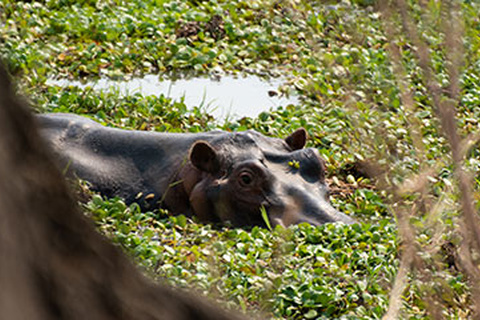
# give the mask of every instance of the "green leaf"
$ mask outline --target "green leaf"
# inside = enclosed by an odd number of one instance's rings
[[[266,210],[264,206],[261,206],[260,209],[262,217],[267,227],[271,232],[272,230],[272,226],[271,228],[270,222],[267,211]]]

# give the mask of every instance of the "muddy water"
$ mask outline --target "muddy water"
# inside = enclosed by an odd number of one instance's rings
[[[136,78],[126,81],[117,81],[104,78],[94,82],[86,82],[63,80],[50,80],[46,82],[51,85],[68,86],[74,85],[83,88],[89,86],[97,90],[117,90],[122,94],[133,94],[138,92],[144,95],[164,95],[177,100],[184,98],[185,104],[189,107],[200,106],[219,120],[236,119],[246,116],[255,118],[259,113],[282,106],[299,103],[295,96],[286,97],[270,96],[269,92],[278,92],[278,88],[283,82],[277,79],[267,81],[255,76],[242,77],[224,76],[217,80],[209,78],[197,78],[174,80],[161,80],[155,75],[148,75],[142,78]]]

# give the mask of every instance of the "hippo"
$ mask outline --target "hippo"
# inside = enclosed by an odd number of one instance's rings
[[[325,179],[325,163],[314,148],[304,148],[307,137],[306,129],[300,128],[284,139],[267,137],[255,131],[233,132],[216,131],[201,133],[165,133],[146,131],[137,131],[106,127],[90,119],[75,114],[46,114],[36,116],[41,132],[57,156],[57,162],[67,175],[87,181],[93,190],[107,197],[121,196],[127,204],[136,202],[144,209],[164,208],[173,214],[183,214],[197,217],[201,222],[227,224],[237,227],[263,226],[267,224],[261,212],[265,210],[271,225],[287,226],[306,222],[316,226],[331,222],[354,223],[353,219],[333,208],[328,200],[328,189]]]

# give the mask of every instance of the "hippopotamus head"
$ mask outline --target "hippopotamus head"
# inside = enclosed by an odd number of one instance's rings
[[[287,226],[304,222],[316,225],[332,222],[354,223],[353,219],[333,208],[328,201],[328,190],[325,179],[325,165],[317,150],[312,148],[303,149],[306,142],[306,132],[303,128],[297,130],[284,140],[266,137],[254,131],[249,131],[222,136],[209,142],[205,141],[196,141],[190,149],[189,158],[195,178],[185,179],[185,184],[193,213],[203,221],[229,222],[234,226],[266,225],[261,213],[263,207],[266,211],[271,225]]]

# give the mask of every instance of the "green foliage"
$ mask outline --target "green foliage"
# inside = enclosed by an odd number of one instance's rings
[[[76,87],[61,88],[57,87],[48,87],[40,94],[33,92],[32,96],[37,100],[37,106],[40,112],[70,112],[89,115],[101,123],[129,129],[166,131],[171,132],[198,132],[207,129],[213,129],[212,116],[203,113],[200,107],[190,109],[181,101],[175,101],[162,95],[145,97],[140,94],[121,96],[116,91],[96,92],[89,88],[83,90]]]
[[[391,222],[383,220],[374,225],[366,224],[356,224],[351,226],[330,224],[318,228],[305,224],[287,229],[278,227],[270,231],[256,227],[250,231],[226,228],[212,230],[210,226],[203,226],[187,220],[184,216],[170,217],[161,214],[149,212],[142,213],[137,205],[126,206],[121,199],[105,200],[95,195],[85,206],[89,215],[96,223],[102,232],[121,245],[155,276],[164,277],[170,282],[182,286],[194,285],[206,293],[215,296],[246,306],[269,310],[276,316],[290,318],[322,316],[363,315],[369,317],[380,316],[386,305],[388,294],[388,284],[396,272],[396,258],[395,229]]]

